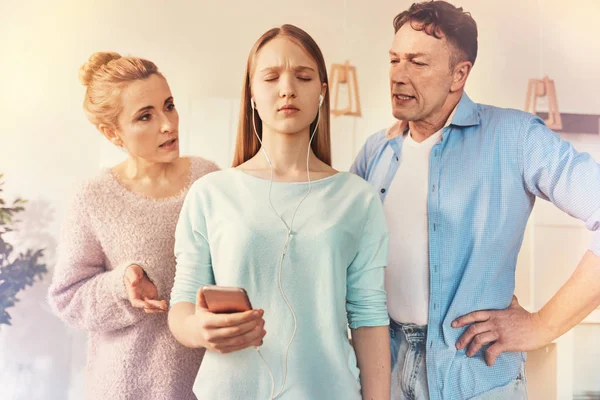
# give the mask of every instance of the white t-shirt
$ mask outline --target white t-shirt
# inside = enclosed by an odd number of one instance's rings
[[[391,318],[399,322],[426,325],[428,320],[429,296],[429,260],[427,203],[430,154],[432,147],[439,142],[442,136],[442,129],[420,143],[413,140],[409,132],[406,136],[402,145],[399,167],[390,186],[384,203],[384,207],[389,233],[389,261],[386,270],[385,285],[387,293],[388,310]]]

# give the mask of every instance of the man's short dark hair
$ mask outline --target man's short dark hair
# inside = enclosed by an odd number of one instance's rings
[[[463,11],[462,7],[457,7],[445,1],[438,0],[418,3],[413,3],[409,9],[399,14],[394,19],[393,24],[396,33],[406,22],[410,23],[411,27],[416,30],[423,31],[427,34],[438,39],[445,37],[448,42],[454,47],[456,51],[451,58],[451,68],[459,61],[469,61],[474,64],[477,56],[478,45],[477,40],[477,28],[476,23],[469,13]]]

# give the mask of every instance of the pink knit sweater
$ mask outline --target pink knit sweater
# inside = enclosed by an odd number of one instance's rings
[[[180,195],[164,199],[149,199],[129,191],[121,186],[109,170],[105,170],[98,176],[86,183],[74,198],[63,225],[53,280],[49,293],[49,301],[56,314],[69,324],[90,332],[88,348],[86,393],[89,400],[195,400],[192,388],[204,351],[185,348],[174,339],[168,328],[166,313],[147,314],[142,310],[133,308],[128,300],[123,281],[125,269],[133,263],[139,264],[158,288],[159,298],[169,299],[175,273],[174,232],[184,197],[191,183],[207,173],[217,170],[216,164],[199,158],[191,158],[190,183]]]

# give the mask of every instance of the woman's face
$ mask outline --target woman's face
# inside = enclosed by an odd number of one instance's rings
[[[179,157],[179,149],[178,132],[179,116],[174,104],[173,97],[167,82],[163,77],[154,74],[145,79],[136,80],[128,84],[121,93],[121,103],[122,109],[118,119],[118,127],[115,132],[124,147],[132,157],[141,158],[150,162],[171,162]]]
[[[286,37],[277,37],[269,42],[260,49],[255,57],[251,72],[251,92],[258,112],[263,124],[263,133],[267,129],[278,133],[289,134],[295,134],[308,130],[311,123],[315,120],[319,106],[319,96],[325,93],[326,85],[321,83],[316,62],[305,50],[292,40]]]

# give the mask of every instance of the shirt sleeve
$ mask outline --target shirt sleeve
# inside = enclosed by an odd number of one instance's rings
[[[549,201],[568,214],[583,221],[588,229],[595,232],[590,248],[595,254],[600,255],[600,165],[593,159],[589,153],[578,152],[571,143],[563,139],[547,127],[540,118],[532,118],[526,127],[523,145],[523,172],[525,184],[528,191],[534,195]]]
[[[175,244],[176,270],[170,303],[171,307],[175,304],[181,302],[187,302],[195,304],[197,292],[202,286],[215,284],[205,215],[205,205],[197,186],[195,183],[190,189],[184,201],[175,232]]]
[[[348,319],[350,328],[354,329],[360,327],[385,326],[389,324],[389,319],[386,304],[386,294],[384,284],[384,270],[388,261],[388,234],[382,206],[376,194],[374,192],[366,206],[366,217],[363,232],[361,236],[358,252],[348,268],[346,306]]]
[[[366,180],[366,174],[368,162],[368,157],[367,150],[368,140],[362,147],[350,168],[349,172],[350,172]]]

